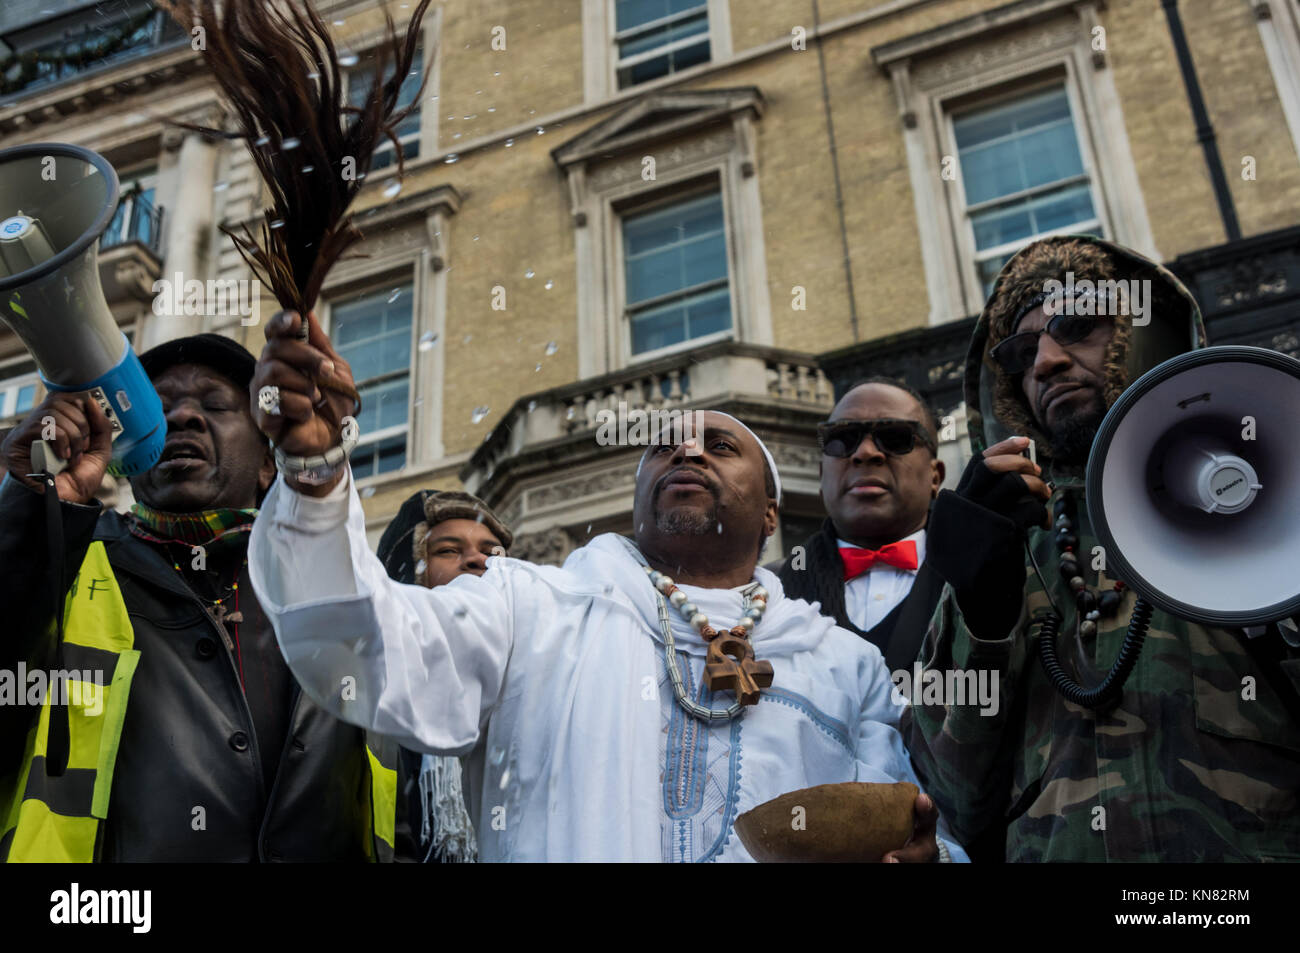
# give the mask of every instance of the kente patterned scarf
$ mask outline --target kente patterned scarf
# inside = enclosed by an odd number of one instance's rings
[[[216,551],[246,546],[258,510],[254,508],[242,509],[227,508],[184,513],[172,513],[154,509],[137,501],[130,510],[130,530],[136,537],[155,543],[179,543],[191,546],[202,545],[211,556]]]

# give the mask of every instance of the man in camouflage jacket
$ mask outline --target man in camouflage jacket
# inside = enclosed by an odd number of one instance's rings
[[[1206,345],[1199,309],[1186,288],[1168,271],[1131,251],[1096,239],[1061,235],[1026,246],[1006,264],[976,327],[967,363],[966,398],[975,457],[956,490],[940,493],[931,520],[931,534],[952,534],[967,545],[934,545],[937,552],[960,555],[935,566],[947,582],[919,658],[927,670],[982,670],[999,675],[996,713],[975,704],[913,704],[902,724],[919,775],[959,839],[968,844],[1005,831],[1005,859],[1012,861],[1175,861],[1300,860],[1300,705],[1300,655],[1273,631],[1259,640],[1154,612],[1143,650],[1117,706],[1103,714],[1076,706],[1058,695],[1036,659],[1038,618],[1050,608],[1042,585],[1025,558],[1025,532],[1054,604],[1064,615],[1056,648],[1064,668],[1082,685],[1096,684],[1115,659],[1136,599],[1125,590],[1116,614],[1100,618],[1095,636],[1082,635],[1072,590],[1060,572],[1061,555],[1043,503],[1050,492],[1053,516],[1061,499],[1069,509],[1080,575],[1095,593],[1111,589],[1116,579],[1097,569],[1096,540],[1084,498],[1083,474],[1091,442],[1102,416],[1132,379],[1176,353]],[[1103,317],[1086,340],[1066,346],[1041,333],[1029,369],[1012,375],[989,356],[990,349],[1016,331],[1040,331],[1048,321],[1041,300],[1049,279],[1073,278],[1150,280],[1146,315]],[[1039,468],[1021,454],[1028,443],[1011,434],[1035,439]]]

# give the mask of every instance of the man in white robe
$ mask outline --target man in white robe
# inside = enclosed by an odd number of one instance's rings
[[[308,695],[333,714],[430,754],[462,756],[482,861],[750,861],[733,827],[736,816],[780,794],[822,783],[917,781],[896,727],[901,705],[878,649],[839,627],[806,602],[784,598],[776,576],[757,566],[763,542],[776,526],[779,483],[768,452],[746,426],[724,414],[706,413],[703,438],[649,446],[638,471],[634,515],[636,545],[615,534],[602,535],[572,554],[561,569],[495,556],[482,577],[465,576],[434,590],[394,583],[368,548],[362,509],[347,468],[315,485],[282,475],[264,501],[250,543],[250,575],[289,665]],[[705,723],[684,711],[666,674],[659,596],[642,564],[670,575],[720,632],[736,625],[743,613],[741,590],[760,582],[770,596],[751,638],[755,655],[773,667],[773,684],[731,721]],[[323,454],[338,437],[349,404],[312,384],[319,374],[350,381],[350,372],[313,320],[309,345],[295,340],[299,316],[282,312],[267,327],[268,342],[251,388],[278,387],[278,413],[259,412],[259,424],[286,454]],[[736,699],[701,684],[707,643],[675,608],[666,606],[679,672],[692,701],[723,710]],[[936,860],[936,808],[921,795],[912,840],[887,860]],[[945,853],[964,861],[962,848],[941,836]]]

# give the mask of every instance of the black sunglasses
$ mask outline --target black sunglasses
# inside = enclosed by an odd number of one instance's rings
[[[935,441],[919,422],[910,419],[887,419],[831,421],[819,424],[817,430],[819,443],[824,454],[831,457],[846,458],[854,454],[866,436],[870,435],[877,448],[884,453],[893,456],[902,456],[912,452],[918,441],[933,452],[938,451]]]
[[[1063,346],[1073,345],[1085,339],[1098,325],[1098,316],[1061,313],[1051,318],[1041,330],[1029,332],[1019,332],[1008,337],[989,350],[990,355],[1002,369],[1011,374],[1023,373],[1034,365],[1037,356],[1039,336],[1045,332],[1056,342]]]

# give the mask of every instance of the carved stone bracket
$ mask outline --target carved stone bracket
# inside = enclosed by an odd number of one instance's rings
[[[575,548],[570,535],[558,526],[540,532],[519,536],[514,541],[509,553],[510,557],[520,559],[537,564],[559,566]]]
[[[153,286],[155,278],[141,262],[129,259],[117,263],[114,272],[114,281],[133,298],[142,302],[149,302],[154,298]]]

